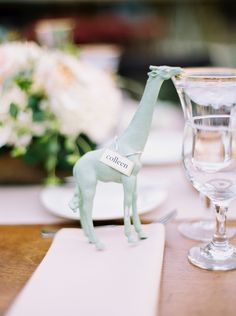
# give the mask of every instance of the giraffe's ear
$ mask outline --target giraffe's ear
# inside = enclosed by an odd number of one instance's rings
[[[157,76],[157,72],[155,71],[151,71],[147,73],[149,77],[153,77],[153,78]]]
[[[150,65],[149,68],[151,70],[158,70],[158,66]]]
[[[160,67],[158,66],[150,65],[149,68],[151,71],[147,73],[149,77],[153,77],[154,79],[158,74],[159,76],[160,71]]]
[[[180,67],[173,67],[170,72],[171,72],[171,76],[174,76],[179,74],[183,72],[183,69]]]

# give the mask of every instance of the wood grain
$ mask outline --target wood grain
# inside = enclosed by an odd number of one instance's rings
[[[160,316],[167,316],[171,315],[182,316],[188,315],[195,316],[220,316],[224,315],[227,316],[236,315],[236,303],[235,299],[236,287],[236,270],[233,271],[221,272],[203,270],[194,266],[187,261],[187,254],[189,249],[200,242],[195,242],[181,236],[177,229],[177,223],[171,223],[167,225],[167,235],[162,278],[160,302]],[[231,243],[236,244],[236,238],[234,238]],[[231,223],[235,225],[236,223]]]
[[[40,226],[0,226],[0,315],[3,315],[7,308],[13,300],[16,295],[21,289],[43,258],[51,243],[51,239],[44,239],[40,237]]]
[[[165,250],[159,309],[159,316],[167,316],[171,315],[182,316],[207,316],[211,315],[218,316],[222,315],[231,316],[236,315],[236,305],[235,301],[236,285],[236,271],[222,272],[215,272],[202,270],[189,264],[186,257],[188,249],[197,243],[184,238],[177,232],[177,223],[169,223],[166,229],[166,246]],[[27,225],[22,226],[0,226],[0,249],[1,253],[0,260],[0,315],[3,315],[14,299],[43,258],[51,244],[52,239],[45,239],[40,236],[41,225]],[[59,227],[54,225],[48,228],[54,228]],[[236,237],[232,242],[236,243]]]

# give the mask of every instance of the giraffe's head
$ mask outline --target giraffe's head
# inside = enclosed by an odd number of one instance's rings
[[[183,71],[182,68],[178,67],[160,66],[152,66],[152,64],[149,68],[151,71],[148,73],[149,77],[155,78],[156,77],[162,78],[164,80],[170,79],[172,77],[179,74]]]

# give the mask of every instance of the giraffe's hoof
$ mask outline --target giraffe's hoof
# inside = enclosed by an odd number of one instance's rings
[[[100,241],[95,243],[96,249],[100,251],[105,249],[105,245],[101,242]]]
[[[138,232],[138,235],[140,239],[147,239],[148,237],[143,231],[139,231],[141,232]]]
[[[131,243],[135,243],[137,241],[135,237],[133,235],[129,235],[131,236],[128,236],[128,242]]]

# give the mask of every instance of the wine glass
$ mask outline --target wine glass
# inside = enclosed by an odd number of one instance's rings
[[[193,240],[206,242],[210,241],[215,230],[215,216],[213,210],[212,204],[207,196],[206,196],[201,193],[200,192],[199,197],[202,205],[206,213],[204,219],[191,222],[183,222],[178,225],[178,231],[184,236],[188,238]],[[232,238],[235,236],[236,232],[236,228],[234,227],[227,227],[227,232],[228,238]]]
[[[231,78],[227,79],[227,75],[235,72],[235,69],[223,68],[210,68],[185,68],[185,75],[181,77],[177,78],[176,77],[172,78],[175,86],[179,95],[185,119],[186,121],[191,116],[196,114],[196,105],[191,103],[191,100],[186,99],[183,90],[183,82],[187,83],[187,81],[190,82],[195,79],[198,77],[198,82],[202,78],[203,80],[202,85],[205,80],[209,80],[212,75],[217,72],[224,76],[226,80],[235,80]],[[213,233],[215,229],[215,223],[213,215],[211,211],[211,203],[209,203],[209,198],[200,193],[200,199],[205,210],[208,215],[206,219],[201,220],[192,222],[184,222],[178,225],[178,229],[181,234],[186,237],[194,240],[201,241],[210,241]],[[228,237],[231,238],[235,236],[236,232],[236,227],[228,227],[227,230]],[[204,78],[205,75],[209,77],[204,79]]]
[[[193,240],[207,242],[205,241],[210,241],[215,229],[215,224],[214,215],[212,211],[212,206],[208,197],[207,197],[201,193],[200,192],[199,197],[202,206],[205,211],[205,217],[204,219],[191,222],[187,221],[188,222],[183,222],[178,225],[178,230],[183,236]],[[235,229],[232,228],[232,237],[235,233]],[[229,233],[229,229],[227,232]]]
[[[216,225],[215,232],[210,243],[200,246],[191,248],[188,255],[189,262],[199,267],[210,270],[228,270],[236,268],[236,250],[229,242],[226,233],[226,214],[230,203],[236,196],[236,81],[236,69],[214,68],[194,69],[185,69],[182,74],[174,79],[176,87],[182,103],[185,114],[185,124],[183,144],[183,162],[185,171],[188,178],[197,190],[208,197],[215,209],[216,217]]]

